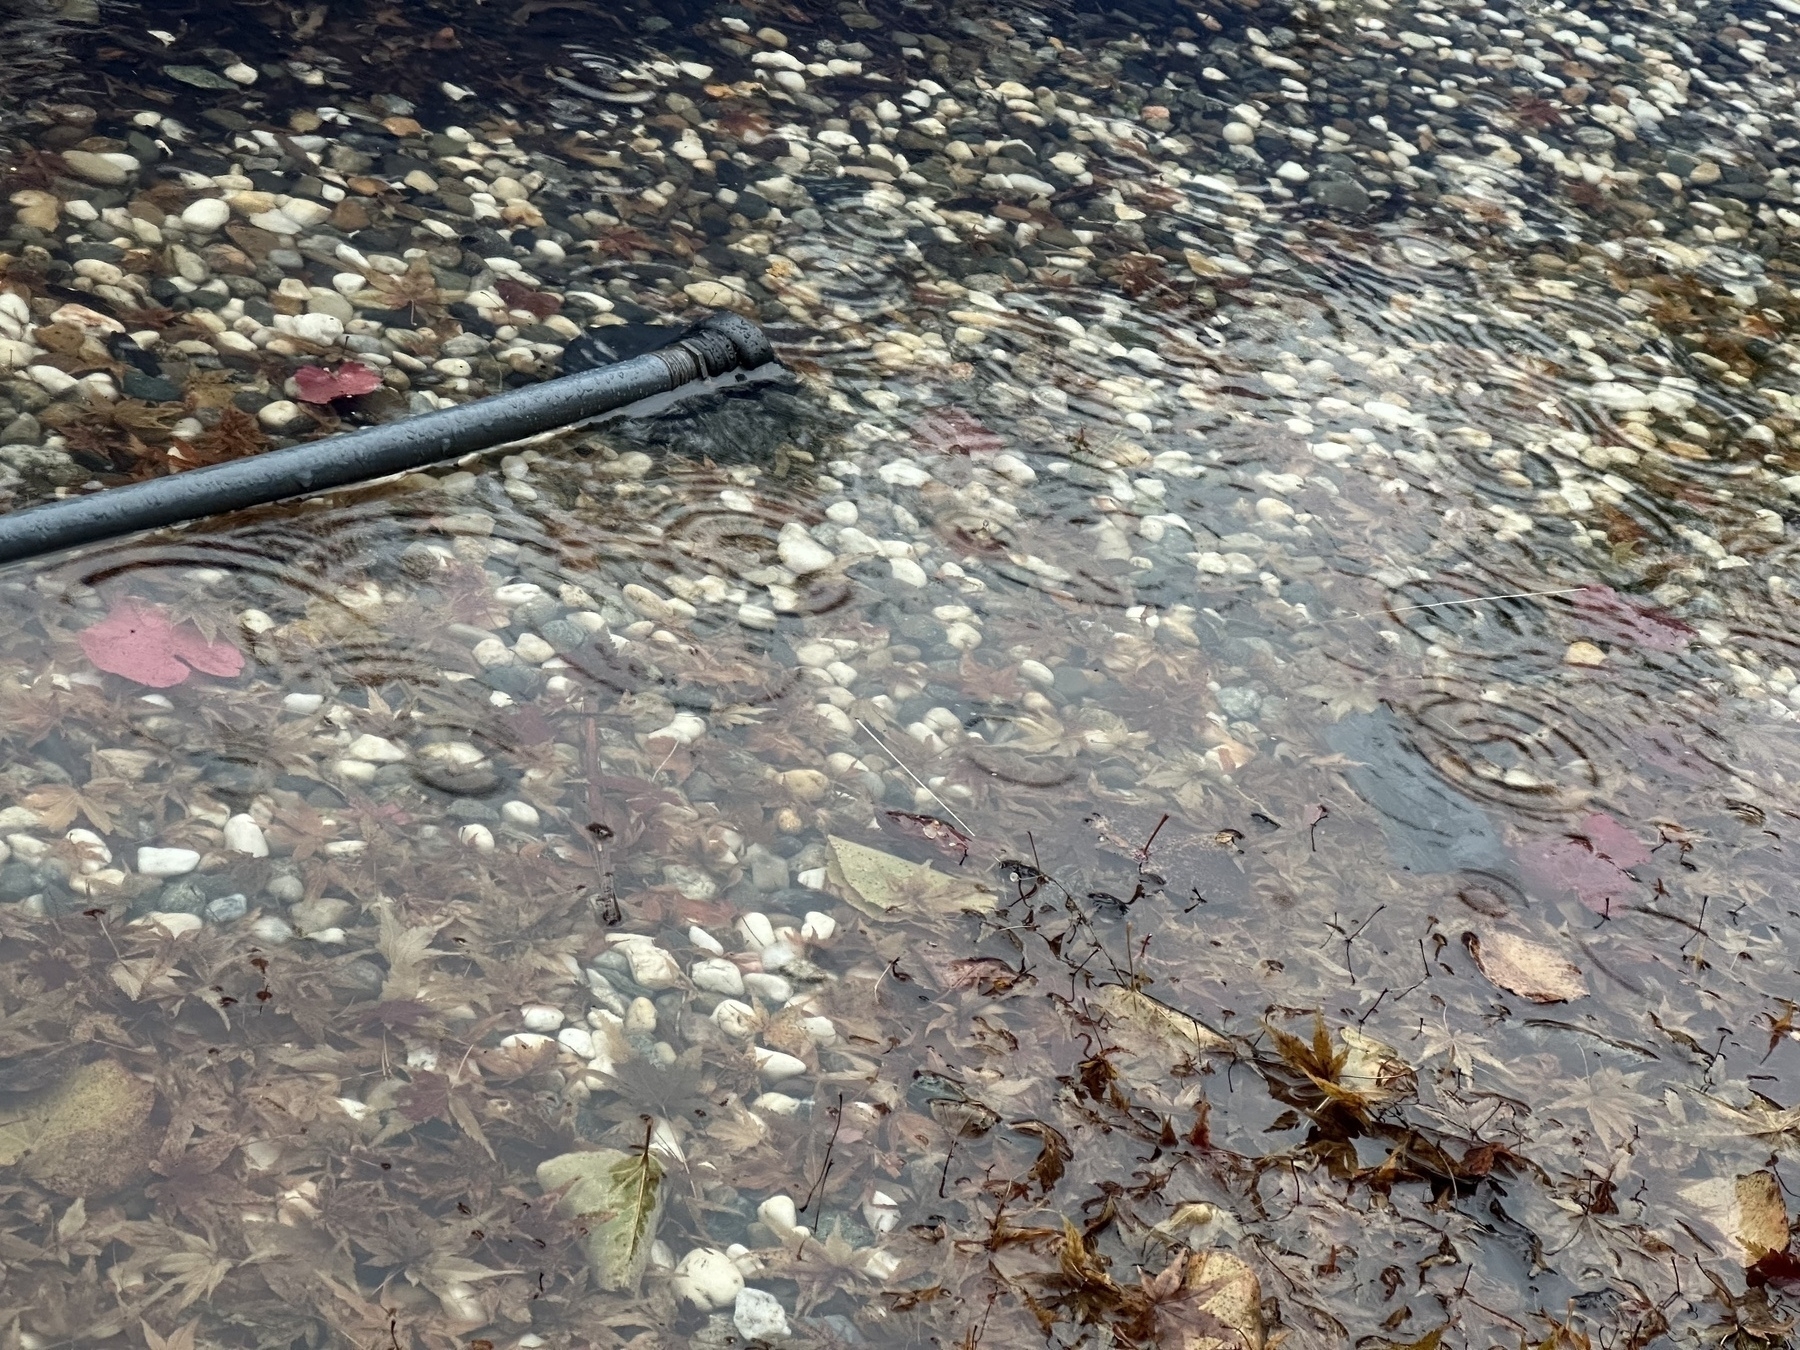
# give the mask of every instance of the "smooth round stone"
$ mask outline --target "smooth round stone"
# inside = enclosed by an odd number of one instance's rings
[[[63,161],[71,172],[85,181],[105,186],[122,184],[141,170],[141,163],[133,156],[119,152],[99,153],[76,150],[63,151]]]
[[[740,996],[746,991],[742,973],[734,963],[722,958],[709,958],[695,963],[690,970],[690,978],[697,989],[730,997]]]
[[[292,320],[292,334],[307,341],[327,346],[337,343],[343,338],[345,330],[344,321],[334,315],[323,313],[307,313],[294,316]]]
[[[836,556],[832,551],[816,541],[801,525],[791,523],[783,527],[778,542],[778,553],[782,564],[797,575],[803,576],[823,570],[835,562]]]
[[[540,813],[527,802],[514,800],[504,803],[500,808],[501,819],[509,824],[528,829],[536,829],[540,823]]]
[[[794,996],[791,982],[781,976],[765,972],[754,972],[744,975],[745,988],[753,995],[765,1003],[778,1006],[784,1004]]]
[[[305,413],[295,401],[282,399],[270,402],[257,411],[258,421],[268,429],[278,431],[283,430],[300,422],[305,419]]]
[[[355,738],[345,750],[346,757],[366,762],[383,764],[400,762],[408,758],[408,750],[388,739],[370,734],[364,734]]]
[[[514,644],[513,651],[519,659],[535,665],[551,659],[556,655],[556,648],[536,633],[523,633]]]
[[[764,1079],[771,1083],[780,1082],[806,1073],[806,1063],[794,1055],[764,1047],[752,1047],[752,1054]]]
[[[230,205],[218,198],[203,198],[192,203],[183,210],[179,218],[184,227],[197,232],[210,233],[223,227],[230,219]]]
[[[201,855],[196,851],[188,849],[147,846],[138,848],[137,859],[137,870],[144,875],[165,878],[186,875],[198,867]]]
[[[671,1287],[678,1297],[706,1311],[732,1306],[744,1290],[743,1276],[729,1256],[715,1249],[694,1249],[686,1254],[677,1265],[671,1280]]]
[[[240,813],[229,818],[223,830],[223,839],[227,849],[253,857],[268,857],[269,849],[264,832],[256,820],[247,814]]]

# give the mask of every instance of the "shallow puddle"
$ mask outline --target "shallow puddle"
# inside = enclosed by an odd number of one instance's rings
[[[1179,1347],[1784,1345],[1790,1319],[1789,1150],[1800,1129],[1791,918],[1796,686],[1788,514],[1800,483],[1790,276],[1798,270],[1791,8],[1416,5],[587,7],[30,8],[10,31],[0,318],[0,488],[12,510],[434,410],[521,385],[725,308],[762,323],[785,374],[392,480],[0,570],[0,1321],[7,1345],[300,1346],[1154,1345]]]

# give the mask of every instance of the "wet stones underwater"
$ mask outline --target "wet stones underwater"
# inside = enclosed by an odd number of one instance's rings
[[[9,7],[0,252],[0,489],[11,509],[470,401],[722,308],[763,324],[791,378],[348,492],[0,574],[0,1322],[11,1345],[828,1345],[1549,1346],[1787,1343],[1797,1073],[1793,998],[1794,497],[1800,488],[1794,7],[1772,3],[875,4]]]

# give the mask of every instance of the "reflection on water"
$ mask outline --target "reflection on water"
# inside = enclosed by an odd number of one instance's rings
[[[1791,21],[1787,12],[1319,2],[1246,8],[745,7],[131,11],[60,18],[74,102],[16,102],[0,301],[0,486],[15,506],[445,406],[552,374],[577,335],[730,307],[765,324],[791,377],[340,494],[13,569],[1,579],[0,1178],[9,1345],[994,1344],[1545,1346],[1784,1343],[1795,1067],[1787,863],[1796,690],[1788,505],[1795,486]]]

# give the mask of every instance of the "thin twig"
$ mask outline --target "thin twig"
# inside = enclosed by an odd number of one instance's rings
[[[843,1094],[839,1092],[837,1108],[833,1114],[835,1118],[834,1128],[826,1149],[822,1167],[818,1178],[808,1192],[805,1200],[797,1209],[804,1214],[823,1187],[832,1164],[832,1155],[842,1122]]]
[[[961,827],[965,834],[974,837],[973,829],[959,817],[942,797],[914,773],[872,728],[860,718],[856,718],[856,724],[871,737],[908,777],[940,805],[956,824]]]
[[[1396,614],[1454,605],[1469,605],[1521,598],[1536,598],[1572,594],[1588,588],[1584,586],[1551,590],[1502,594],[1405,606],[1391,610],[1366,612],[1340,616],[1340,620],[1328,620],[1327,622],[1374,617],[1384,614]]]

